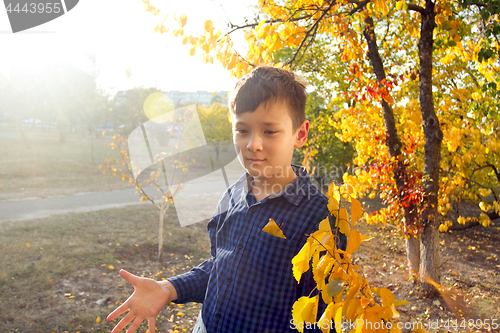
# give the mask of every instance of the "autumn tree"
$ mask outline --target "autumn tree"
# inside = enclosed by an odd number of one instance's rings
[[[453,1],[259,1],[258,20],[239,25],[231,24],[226,32],[216,31],[211,20],[205,21],[205,32],[197,36],[185,36],[183,28],[187,22],[187,16],[178,17],[179,28],[171,32],[182,39],[182,43],[191,45],[191,55],[199,51],[207,64],[213,62],[216,57],[237,78],[259,64],[274,63],[302,71],[305,76],[316,76],[317,90],[325,100],[328,112],[344,97],[342,110],[330,115],[331,122],[342,131],[338,136],[345,141],[352,142],[357,150],[354,162],[358,168],[355,176],[345,178],[355,185],[360,195],[381,196],[389,206],[372,216],[365,216],[368,221],[402,220],[410,269],[418,271],[421,279],[428,277],[439,282],[438,228],[445,230],[449,222],[446,219],[452,193],[457,200],[463,197],[459,192],[483,198],[498,189],[486,189],[484,180],[477,182],[473,178],[483,175],[484,179],[497,175],[498,167],[482,159],[472,162],[471,154],[482,144],[460,147],[466,163],[457,160],[454,141],[457,133],[473,132],[475,138],[492,146],[482,148],[492,159],[498,152],[496,136],[491,126],[481,129],[476,123],[496,116],[470,112],[467,98],[459,105],[450,96],[460,96],[460,92],[475,84],[476,110],[497,109],[488,94],[495,94],[498,79],[498,6],[489,2]],[[238,30],[244,31],[248,47],[245,54],[234,49],[231,34]],[[479,193],[460,183],[464,180],[484,184],[474,186]],[[465,122],[448,122],[451,109],[459,119],[461,115]],[[498,200],[482,204],[481,207],[498,210]],[[147,10],[157,14],[162,12],[144,1]],[[446,80],[445,72],[453,64],[452,80]],[[156,27],[159,32],[167,32],[163,22]],[[338,82],[349,82],[346,89]],[[463,67],[456,65],[460,61],[466,63]],[[340,71],[344,76],[331,74]]]

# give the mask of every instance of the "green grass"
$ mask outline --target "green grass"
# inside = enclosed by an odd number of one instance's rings
[[[109,332],[116,323],[108,323],[104,320],[108,313],[130,295],[132,288],[118,276],[119,269],[124,268],[134,273],[159,279],[186,271],[209,255],[208,237],[202,223],[190,228],[180,228],[174,209],[166,216],[165,261],[161,266],[157,261],[157,250],[158,210],[152,205],[136,205],[123,208],[76,214],[68,214],[33,220],[0,223],[0,332]],[[189,324],[187,318],[193,320],[200,308],[196,306],[185,314],[186,323],[169,322],[163,312],[164,326]],[[175,309],[169,309],[167,314],[174,313]],[[98,316],[103,320],[96,324]],[[74,299],[64,295],[69,293]]]

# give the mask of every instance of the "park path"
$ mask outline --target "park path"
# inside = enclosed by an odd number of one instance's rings
[[[15,200],[4,201],[0,202],[0,222],[11,220],[23,220],[48,217],[52,215],[69,213],[74,212],[86,212],[112,208],[116,208],[136,204],[152,204],[148,201],[139,202],[139,196],[134,189],[99,192],[80,193],[72,195],[45,197],[47,198],[30,198]],[[191,209],[198,213],[202,210],[206,210],[210,216],[216,206],[220,193],[207,196],[195,194],[212,192],[213,188],[217,186],[220,187],[220,182],[206,182],[204,183],[198,183],[194,186],[185,185],[186,192],[181,192],[184,199],[195,201],[195,205],[191,204]],[[151,189],[145,189],[147,194],[153,194]]]
[[[43,198],[29,198],[25,199],[0,202],[0,222],[8,220],[22,220],[38,218],[42,218],[57,214],[63,214],[73,212],[85,212],[120,207],[133,204],[139,204],[139,196],[135,193],[135,189],[129,189],[125,190],[118,190],[103,192],[80,193],[72,195],[60,196],[55,196]]]

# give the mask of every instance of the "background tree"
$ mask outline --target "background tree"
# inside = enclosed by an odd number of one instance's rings
[[[185,36],[183,28],[188,18],[180,16],[178,29],[172,33],[182,38],[183,44],[192,44],[191,55],[199,49],[205,62],[212,63],[215,56],[234,76],[241,76],[257,65],[277,61],[276,52],[288,46],[292,51],[280,63],[299,70],[305,69],[304,59],[314,60],[315,47],[322,41],[331,46],[322,61],[331,72],[341,69],[335,55],[345,64],[350,85],[344,108],[335,114],[335,121],[342,131],[341,139],[354,142],[357,154],[355,164],[360,167],[357,175],[345,179],[357,184],[360,193],[375,195],[380,192],[390,207],[377,215],[378,219],[403,217],[410,268],[420,272],[420,278],[428,276],[439,282],[439,258],[438,227],[445,228],[439,213],[445,213],[446,201],[439,191],[439,183],[443,181],[441,143],[447,133],[441,129],[445,107],[438,94],[444,96],[449,92],[446,87],[436,84],[432,77],[438,70],[436,56],[445,57],[444,53],[459,53],[464,49],[469,54],[472,67],[476,68],[482,79],[478,80],[490,84],[498,79],[498,66],[496,55],[488,53],[491,58],[481,57],[481,48],[488,36],[483,27],[493,27],[489,36],[498,34],[494,27],[498,21],[497,9],[485,3],[445,0],[441,1],[391,2],[382,0],[364,1],[349,0],[320,2],[316,1],[259,1],[258,20],[240,25],[231,24],[227,32],[215,31],[210,20],[205,21],[205,33],[198,36]],[[230,34],[238,30],[244,31],[248,47],[245,54],[234,49]],[[339,94],[325,92],[336,85],[325,76],[321,91],[326,99],[326,105],[330,105]],[[487,43],[492,47],[498,47],[498,38],[490,38]],[[460,85],[466,71],[456,77]],[[152,12],[159,10],[144,1]],[[165,31],[162,23],[156,31]],[[490,8],[487,17],[484,8]],[[461,115],[467,111],[459,108]],[[376,218],[366,217],[371,222]]]
[[[224,143],[228,144],[232,143],[232,134],[231,125],[228,117],[229,111],[228,107],[217,102],[211,104],[208,108],[204,105],[198,106],[197,110],[199,115],[201,124],[204,132],[205,138],[207,143],[215,148],[216,154],[216,160],[219,160],[220,148],[220,143]]]

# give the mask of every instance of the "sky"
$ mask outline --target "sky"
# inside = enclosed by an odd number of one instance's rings
[[[80,0],[78,4],[64,15],[54,20],[22,32],[12,33],[6,10],[0,4],[0,44],[2,48],[0,55],[0,75],[9,76],[9,69],[13,66],[42,66],[47,62],[67,61],[84,71],[91,73],[95,71],[99,87],[111,95],[121,90],[131,89],[135,86],[156,87],[164,91],[174,90],[187,91],[205,90],[210,92],[232,90],[236,81],[230,78],[227,71],[219,64],[205,65],[199,55],[188,57],[189,47],[182,45],[180,38],[176,38],[169,32],[165,34],[154,33],[154,28],[163,15],[167,15],[167,22],[175,23],[174,15],[186,14],[188,19],[185,31],[194,33],[203,31],[203,20],[212,19],[216,29],[224,29],[229,19],[234,23],[242,23],[245,15],[252,19],[252,9],[248,7],[257,3],[253,0],[234,1],[222,0],[193,0],[187,1],[151,0],[151,4],[163,9],[161,15],[157,17],[145,11],[142,2],[135,0]],[[95,54],[96,60],[95,66],[84,54]],[[240,42],[235,47],[243,50],[244,44]]]

